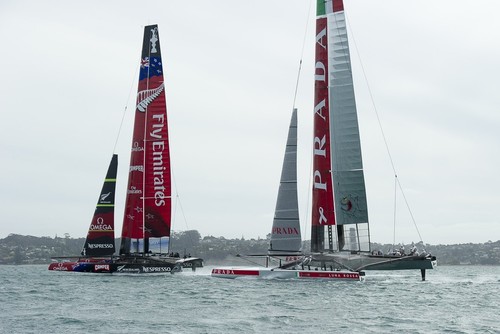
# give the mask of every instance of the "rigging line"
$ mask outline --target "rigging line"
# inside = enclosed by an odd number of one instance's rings
[[[116,149],[121,133],[126,113],[128,108],[128,104],[130,100],[134,86],[134,82],[136,82],[137,78],[137,68],[139,68],[140,64],[137,64],[137,66],[134,72],[133,78],[130,87],[129,92],[122,115],[122,116],[118,131],[114,145],[113,149],[113,153],[117,152],[116,151]]]
[[[407,208],[411,217],[413,223],[416,229],[419,236],[420,240],[422,240],[416,221],[411,210],[404,191],[402,186],[398,178],[395,166],[394,161],[391,154],[387,139],[385,135],[379,115],[370,86],[368,81],[363,63],[358,49],[357,44],[354,38],[354,34],[351,34],[355,49],[360,63],[360,67],[367,87],[370,98],[371,103],[376,116],[379,127],[384,143],[396,181],[400,189]],[[349,24],[350,23],[346,20],[348,25],[351,32],[353,31]]]
[[[397,177],[396,169],[389,147],[387,139],[383,130],[382,124],[379,115],[369,83],[367,77],[365,70],[354,36],[353,31],[348,20],[346,20],[347,24],[351,33],[352,40],[360,63],[360,67],[362,71],[363,77],[365,80],[370,98],[371,103],[374,110],[384,143],[392,168],[395,177]],[[347,14],[345,14],[345,15],[347,19]]]
[[[301,52],[295,88],[294,94],[292,112],[296,107],[296,98],[298,93],[298,89],[300,78],[301,71],[302,67],[303,58],[306,42],[309,26],[309,17],[310,19],[312,5],[314,0],[309,1],[309,6],[306,18],[306,22],[305,26]],[[303,220],[304,234],[306,231],[308,213],[307,215],[308,209],[308,204],[306,205],[306,209],[305,213],[306,219]],[[312,160],[309,173],[311,176],[312,170]],[[310,193],[307,191],[308,198],[306,204],[309,202],[309,197]],[[309,181],[309,186],[311,185],[311,181]],[[305,234],[304,239],[305,241]]]
[[[375,104],[373,96],[366,74],[364,67],[355,38],[352,28],[350,24],[350,20],[348,17],[346,12],[344,11],[345,20],[346,24],[351,32],[351,39],[353,43],[356,54],[359,61],[363,76],[365,80],[368,91],[372,105],[374,110],[384,143],[392,168],[394,174],[397,178],[396,170],[389,147],[381,122],[378,111]],[[345,50],[344,56],[348,61],[349,59],[347,53],[348,47],[343,49]],[[350,61],[349,62],[349,70],[352,76],[352,65]],[[341,42],[342,46],[344,43],[342,40]]]
[[[176,194],[175,204],[173,208],[173,214],[171,218],[170,225],[170,230],[169,247],[168,251],[170,251],[170,249],[172,249],[173,242],[172,233],[174,225],[177,209],[178,198],[178,194]],[[172,177],[173,179],[173,173],[171,170]]]
[[[395,247],[396,231],[396,214],[397,196],[397,177],[396,175],[394,182],[394,204],[393,223],[393,243],[392,248],[394,251]]]
[[[113,149],[113,154],[115,154],[117,149],[117,147],[122,131],[125,118],[126,115],[128,110],[128,105],[130,101],[132,93],[133,90],[135,85],[134,83],[137,82],[138,70],[140,66],[140,61],[139,64],[135,63],[137,64],[132,76],[132,80],[130,86],[129,92],[127,98],[124,109],[123,110],[121,119],[116,138]],[[125,218],[124,216],[123,219]]]
[[[124,119],[127,112],[127,106],[126,104],[122,113],[121,121],[119,127],[117,135],[113,148],[113,153],[115,153],[118,142],[121,132],[123,125]],[[129,98],[130,100],[130,93],[129,96],[127,100],[127,102]]]
[[[172,179],[174,183],[176,195],[176,207],[178,202],[180,210],[186,226],[186,231],[190,230],[188,225],[184,210],[183,209],[178,190],[175,178],[173,172],[174,171],[171,171],[172,175]],[[192,245],[195,245],[194,240],[192,240],[191,236],[189,233],[189,238]]]
[[[302,64],[302,56],[299,62],[299,65],[298,72],[297,76],[295,89],[293,101],[293,106],[292,110],[296,109],[295,108],[296,99],[298,88],[299,81],[300,75]]]
[[[299,82],[301,71],[303,59],[303,56],[305,48],[306,41],[308,30],[309,24],[309,20],[312,4],[312,0],[309,3],[309,7],[308,12],[306,17],[307,17],[302,45],[302,48],[300,56],[299,66],[298,70],[296,83],[293,101],[293,106],[292,110],[295,109],[296,97],[297,95]]]
[[[400,182],[399,181],[399,180],[396,176],[397,183],[401,192],[405,203],[410,215],[413,222],[416,230],[418,234],[420,241],[424,241],[423,240],[420,233],[411,209],[408,202],[402,187]]]

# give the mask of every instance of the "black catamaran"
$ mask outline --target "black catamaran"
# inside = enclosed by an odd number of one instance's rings
[[[115,257],[114,234],[114,197],[117,168],[117,155],[113,156],[81,256],[70,261],[63,259],[50,265],[48,270],[97,272],[148,273],[173,272],[188,268],[202,267],[202,260],[194,257],[180,257],[176,254],[169,254],[171,222],[171,173],[165,91],[159,36],[157,25],[145,26],[141,60],[129,172],[129,176],[119,255]]]
[[[426,254],[420,255],[414,253],[410,256],[376,255],[371,252],[367,201],[364,177],[358,121],[343,0],[317,1],[316,40],[314,123],[313,176],[311,247],[313,261],[324,263],[336,263],[355,271],[366,270],[389,270],[422,269],[422,279],[425,279],[425,269],[433,269],[437,259]]]
[[[256,277],[299,278],[335,278],[334,273],[346,273],[342,277],[358,279],[367,270],[395,270],[420,269],[423,281],[425,278],[425,270],[436,266],[436,257],[412,251],[409,255],[399,254],[383,255],[371,251],[367,204],[359,130],[343,0],[317,0],[315,59],[314,133],[313,150],[311,252],[307,254],[302,253],[298,211],[296,178],[291,177],[296,171],[296,152],[287,148],[271,237],[270,248],[266,256],[266,268],[215,268],[211,276],[231,278],[250,276]],[[270,259],[278,259],[279,265],[270,270],[268,266]]]

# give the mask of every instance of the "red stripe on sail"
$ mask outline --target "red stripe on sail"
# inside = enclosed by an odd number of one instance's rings
[[[329,125],[328,66],[328,50],[327,21],[325,17],[316,19],[316,39],[315,88],[314,129],[313,170],[312,223],[314,226],[325,225],[334,225],[335,221],[333,203],[333,194],[331,174],[330,132]]]
[[[333,0],[333,12],[343,11],[344,9],[343,0]]]

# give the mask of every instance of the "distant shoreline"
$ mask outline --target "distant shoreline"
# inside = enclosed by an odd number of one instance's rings
[[[78,256],[81,252],[85,238],[72,238],[67,235],[63,237],[40,237],[12,234],[0,240],[0,264],[49,264],[52,257]],[[197,230],[172,233],[170,242],[171,246],[170,250],[181,254],[185,252],[204,259],[206,264],[215,263],[219,264],[235,260],[235,254],[266,254],[269,243],[268,239],[227,239],[223,237],[201,236]],[[423,250],[437,257],[438,266],[449,266],[500,265],[500,240],[494,242],[445,245],[434,245],[419,243],[415,244],[419,251]],[[379,250],[386,253],[392,248],[392,244],[371,243],[371,250]],[[309,248],[309,241],[305,241],[302,248],[307,252]],[[120,245],[120,238],[115,239],[115,245]],[[404,246],[409,249],[410,244]]]

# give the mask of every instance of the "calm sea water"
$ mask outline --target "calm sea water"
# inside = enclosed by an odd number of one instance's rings
[[[209,277],[210,268],[204,268],[194,273],[188,272],[172,275],[117,275],[49,272],[46,266],[0,266],[0,333],[427,333],[500,333],[500,267],[441,267],[427,272],[427,281],[421,283],[419,271],[382,272],[367,272],[366,281],[357,283],[347,282],[276,280],[228,280]]]

